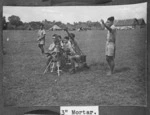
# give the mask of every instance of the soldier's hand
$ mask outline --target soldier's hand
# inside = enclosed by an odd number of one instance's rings
[[[104,21],[105,20],[101,19],[101,22],[104,23]]]

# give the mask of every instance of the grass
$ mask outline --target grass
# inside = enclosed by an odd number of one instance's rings
[[[116,65],[115,70],[115,74],[109,77],[105,75],[108,70],[107,64],[105,60],[105,49],[106,31],[94,31],[74,32],[78,43],[83,52],[87,55],[87,62],[90,67],[90,70],[81,71],[71,75],[71,74],[63,72],[59,77],[54,73],[47,73],[43,75],[47,58],[41,55],[36,41],[37,37],[37,31],[4,31],[3,35],[4,41],[4,50],[7,52],[3,59],[3,68],[4,73],[3,82],[3,89],[4,101],[6,106],[49,106],[72,105],[97,105],[104,106],[102,105],[119,106],[146,106],[146,76],[145,72],[146,68],[145,64],[146,34],[146,29],[134,29],[136,30],[117,31],[117,39],[116,46],[117,44],[116,59],[115,58]],[[47,49],[51,40],[53,34],[56,33],[61,34],[59,35],[64,36],[67,34],[63,31],[53,32],[47,32],[45,49]],[[11,39],[7,42],[6,40],[7,38]]]

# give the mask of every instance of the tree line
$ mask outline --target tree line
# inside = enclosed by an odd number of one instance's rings
[[[43,24],[46,30],[50,29],[53,25],[56,25],[60,27],[61,28],[65,28],[76,29],[80,28],[93,29],[101,29],[102,27],[100,23],[98,22],[87,21],[85,22],[75,22],[72,24],[69,23],[65,24],[63,22],[59,21],[49,21],[45,19],[46,20],[41,21],[37,21],[25,22],[21,21],[20,17],[15,15],[10,16],[8,17],[8,21],[7,23],[6,18],[7,17],[3,16],[3,30],[35,30],[39,29],[41,24]]]

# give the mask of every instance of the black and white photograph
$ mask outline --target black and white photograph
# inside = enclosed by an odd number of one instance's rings
[[[90,105],[99,106],[141,106],[145,107],[147,104],[147,50],[147,2],[138,4],[105,6],[40,6],[35,7],[29,6],[3,6],[3,88],[4,106],[11,106],[20,107],[35,106],[92,106]]]

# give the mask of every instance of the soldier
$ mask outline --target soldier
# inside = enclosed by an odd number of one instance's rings
[[[77,69],[78,68],[79,68],[80,63],[82,63],[83,68],[84,67],[89,69],[89,68],[86,63],[85,61],[84,63],[82,62],[81,61],[81,55],[78,53],[76,51],[74,47],[74,45],[72,45],[70,40],[68,36],[66,36],[63,41],[63,50],[66,52],[67,56],[71,63],[71,66],[70,73],[75,73]]]
[[[105,51],[106,55],[106,60],[110,69],[110,70],[107,75],[112,75],[114,70],[115,64],[114,60],[115,58],[116,44],[115,46],[116,36],[116,27],[112,24],[114,24],[114,17],[110,17],[108,18],[106,23],[105,24],[103,20],[101,20],[101,21],[105,28],[108,30],[106,42],[106,53]]]
[[[48,49],[49,51],[46,53],[45,54],[47,55],[48,59],[46,65],[47,63],[47,67],[51,61],[52,59],[52,54],[53,52],[57,52],[57,47],[55,46],[60,46],[60,42],[57,35],[55,33],[52,37],[53,42],[51,43]],[[48,66],[48,70],[50,69]]]
[[[37,38],[38,42],[38,47],[41,49],[41,53],[44,54],[44,50],[45,40],[46,33],[44,29],[44,25],[42,25],[41,24],[40,29],[38,32],[38,40]]]

